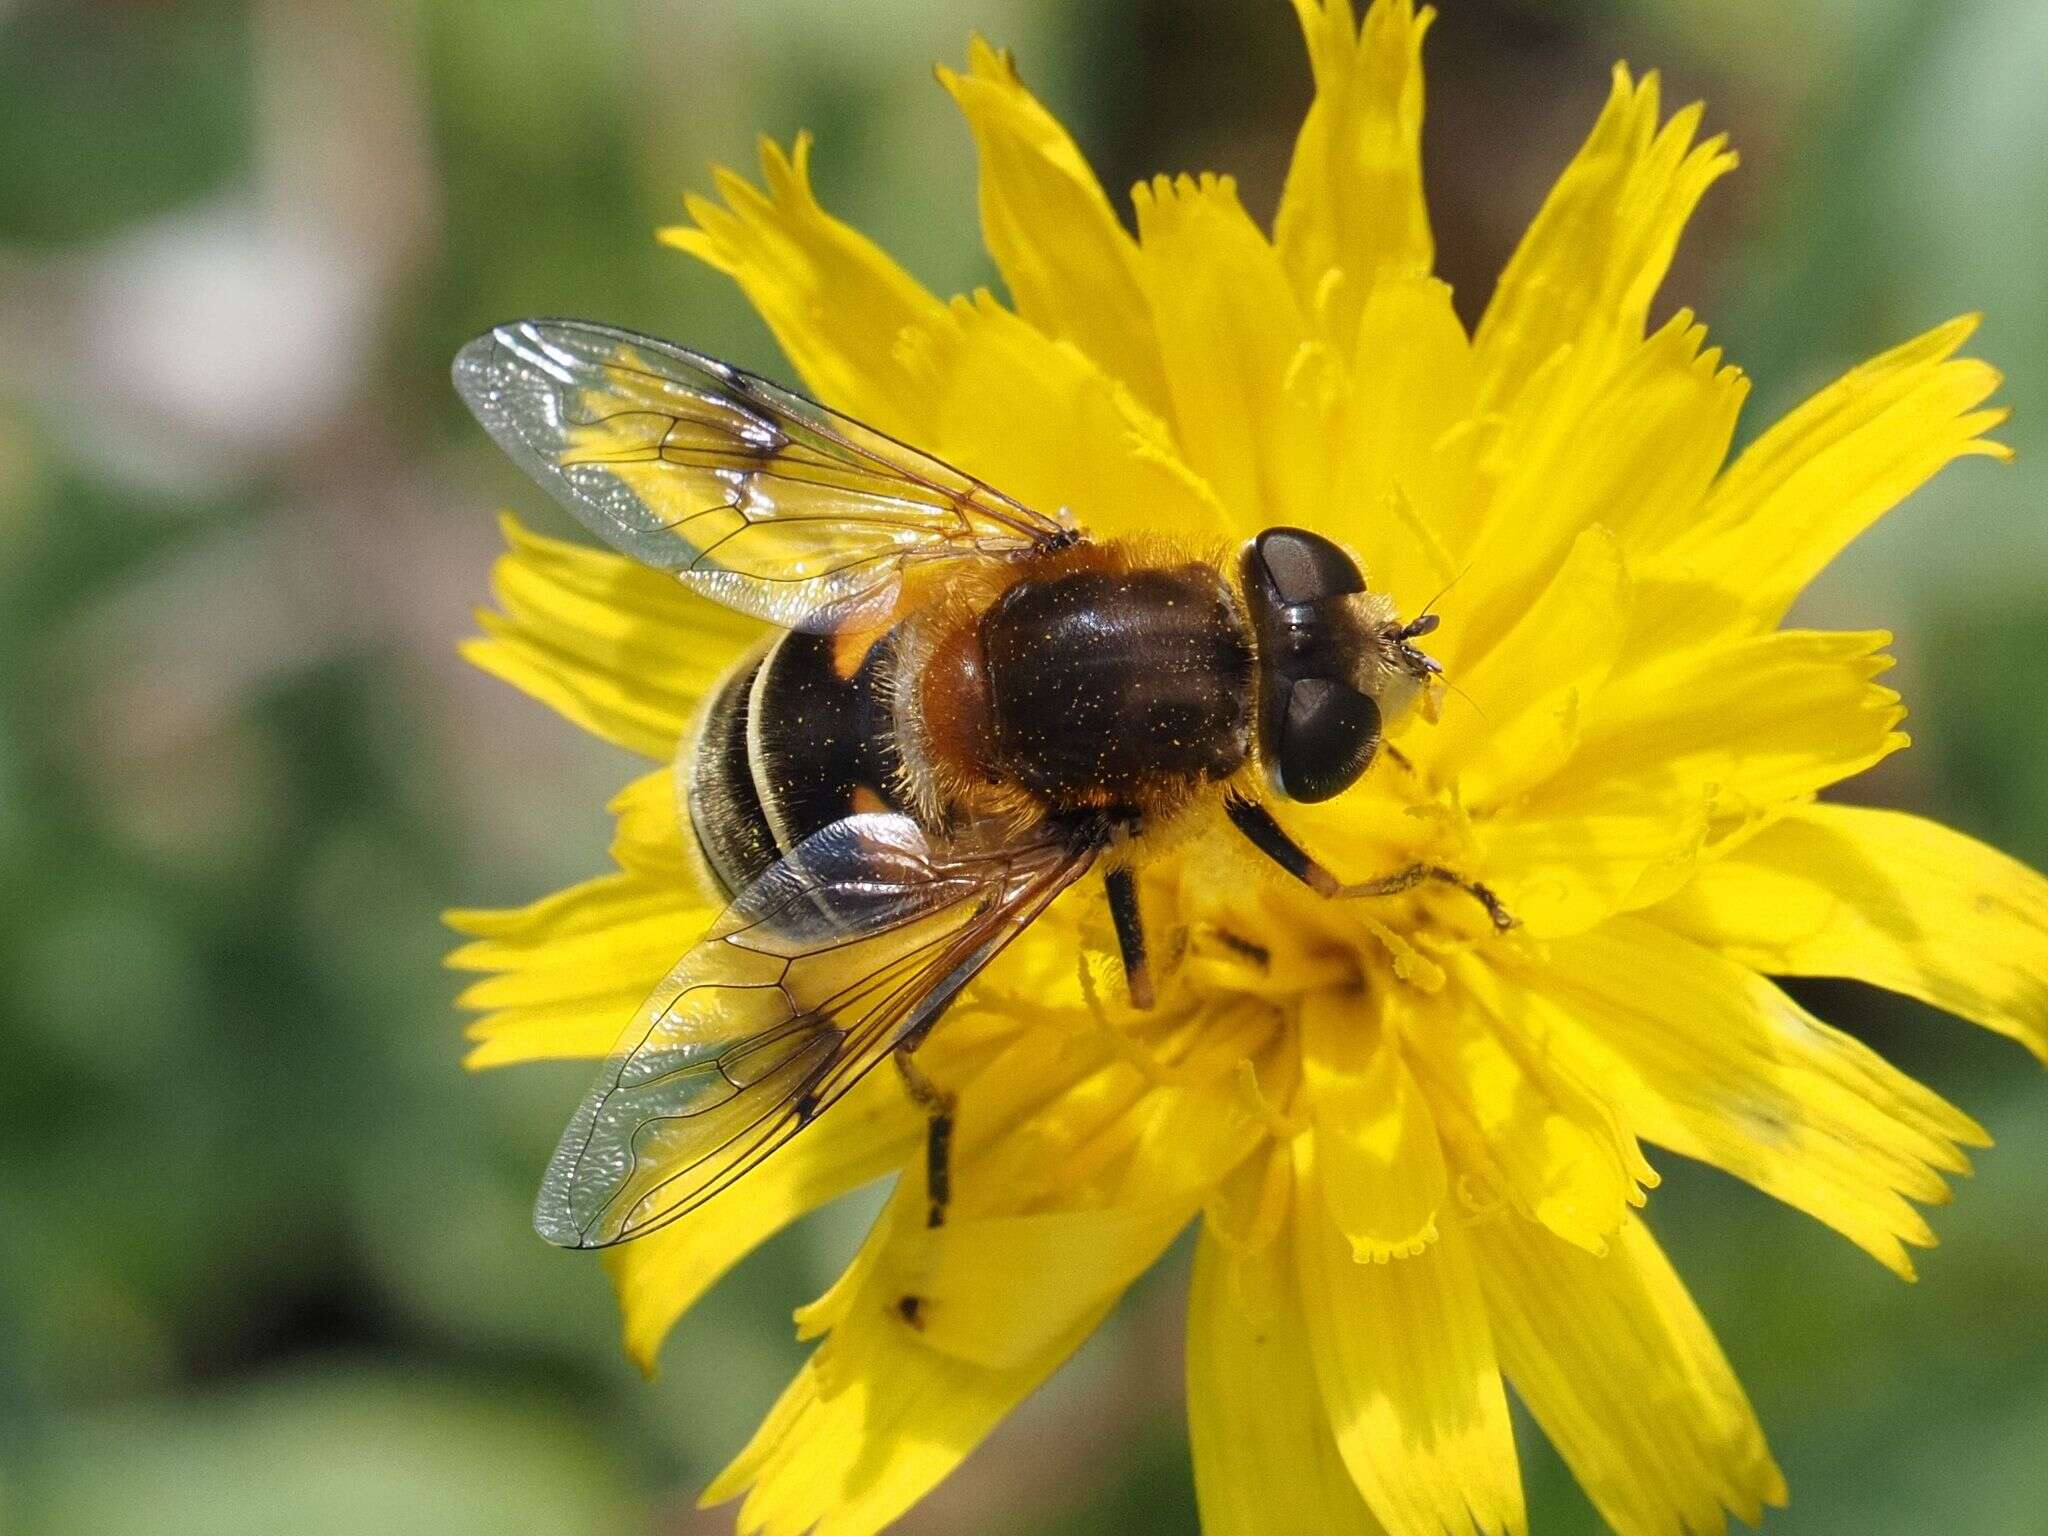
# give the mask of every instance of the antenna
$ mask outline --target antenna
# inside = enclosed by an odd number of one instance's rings
[[[1491,724],[1484,711],[1467,691],[1457,685],[1439,671],[1435,680],[1448,690],[1456,694],[1479,714],[1482,721]]]
[[[1433,611],[1437,603],[1470,572],[1473,562],[1468,560],[1467,565],[1443,585],[1425,604],[1415,619],[1410,622],[1403,631],[1403,638],[1412,638],[1432,632],[1440,621]]]

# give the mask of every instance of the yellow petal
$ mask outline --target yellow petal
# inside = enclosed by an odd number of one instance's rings
[[[1593,1258],[1521,1220],[1475,1225],[1472,1240],[1503,1365],[1519,1394],[1617,1536],[1666,1536],[1723,1531],[1725,1509],[1755,1527],[1766,1505],[1783,1505],[1787,1490],[1749,1403],[1703,1317],[1641,1220],[1630,1218],[1605,1258]]]
[[[1587,508],[1608,507],[1604,515],[1632,553],[1662,548],[1698,524],[1703,497],[1724,465],[1750,382],[1737,366],[1723,363],[1721,348],[1706,346],[1706,326],[1695,322],[1691,310],[1682,309],[1640,346],[1604,387],[1601,405],[1584,423],[1588,434],[1610,434],[1635,445],[1625,475],[1586,496]]]
[[[1501,896],[1526,934],[1541,939],[1584,931],[1613,914],[1663,901],[1689,877],[1708,833],[1705,801],[1688,806],[1655,789],[1618,779],[1596,794],[1558,806],[1532,804],[1473,822],[1477,873]]]
[[[1422,186],[1420,148],[1424,87],[1420,45],[1435,13],[1426,7],[1418,14],[1411,0],[1373,0],[1361,28],[1354,23],[1351,0],[1295,0],[1315,79],[1315,96],[1296,142],[1275,222],[1275,241],[1304,310],[1314,313],[1320,296],[1329,295],[1326,311],[1318,317],[1326,333],[1341,346],[1348,343],[1365,297],[1386,277],[1425,277],[1432,268],[1433,244]]]
[[[1009,54],[976,37],[970,43],[967,75],[941,68],[937,75],[963,112],[976,140],[981,166],[981,214],[984,239],[1020,313],[1046,335],[1072,343],[1156,414],[1169,408],[1159,355],[1138,275],[1138,252],[1077,146],[1055,117],[1022,85]]]
[[[1164,1248],[1252,1141],[1230,1113],[1225,1089],[1146,1089],[1142,1075],[1123,1063],[1070,1080],[1052,1072],[1046,1040],[1033,1039],[987,1063],[963,1095],[953,1214],[937,1231],[924,1227],[922,1165],[914,1162],[848,1275],[799,1319],[807,1336],[827,1336],[753,1441],[705,1494],[715,1501],[754,1484],[741,1515],[742,1530],[866,1533],[880,1528],[936,1483],[1103,1319],[1129,1281]],[[1024,1155],[1050,1164],[1056,1178],[1043,1187],[1005,1174]],[[1020,1124],[1010,1122],[999,1103],[1032,1103]],[[1033,1211],[1016,1208],[1033,1198],[1056,1203]],[[1169,1144],[1185,1162],[1160,1155]]]
[[[1055,343],[985,294],[953,304],[944,323],[918,335],[912,349],[920,360],[934,451],[1027,504],[1049,511],[1069,508],[1091,535],[1126,538],[1169,528],[1202,547],[1228,539],[1228,519],[1214,494],[1179,458],[1167,427],[1074,346]]]
[[[1912,996],[2018,1040],[2048,1063],[2048,880],[1996,850],[1923,817],[1838,805],[1812,805],[1791,811],[1726,857],[1704,865],[1679,896],[1656,910],[1660,921],[1759,971],[1781,975],[1846,977]]]
[[[1291,1153],[1286,1149],[1300,1128],[1278,1123],[1277,1115],[1266,1124],[1274,1139],[1245,1159],[1220,1182],[1204,1208],[1204,1236],[1221,1244],[1232,1256],[1256,1256],[1284,1236],[1291,1206],[1294,1178]],[[1254,1075],[1248,1091],[1258,1091]]]
[[[673,878],[621,873],[585,882],[523,908],[499,911],[454,911],[445,915],[450,926],[475,938],[446,957],[451,967],[497,973],[471,985],[457,999],[459,1006],[485,1011],[466,1031],[476,1043],[465,1064],[477,1068],[530,1060],[602,1056],[610,1051],[646,996],[708,925],[715,909]]]
[[[1075,994],[1074,937],[1040,931],[1036,925],[966,997],[978,1026],[970,1033],[951,1015],[919,1056],[943,1086],[958,1087],[973,1073],[972,1092],[963,1089],[954,1140],[953,1223],[975,1217],[1186,1200],[1191,1210],[1203,1202],[1225,1171],[1247,1152],[1256,1132],[1237,1097],[1231,1068],[1257,1050],[1272,1021],[1242,1009],[1225,1018],[1183,1019],[1174,1027],[1182,1045],[1159,1056],[1093,1021]],[[996,1037],[1004,1051],[986,1066],[953,1060],[957,1046]],[[1020,985],[984,1007],[975,1006],[989,984],[1013,977]]]
[[[1445,1163],[1430,1109],[1404,1061],[1401,1035],[1383,1009],[1369,1006],[1365,997],[1321,989],[1308,995],[1301,1004],[1302,1069],[1324,1174],[1321,1181],[1328,1212],[1316,1211],[1313,1220],[1332,1220],[1348,1239],[1357,1261],[1379,1263],[1416,1254],[1437,1238],[1436,1218],[1448,1187]]]
[[[1644,790],[1665,792],[1677,803],[1711,799],[1718,815],[1748,815],[1854,775],[1907,744],[1897,728],[1904,714],[1896,692],[1872,681],[1892,665],[1879,649],[1891,640],[1888,634],[1783,631],[1715,648],[1703,648],[1611,680],[1592,706],[1572,761],[1535,794],[1531,807],[1561,808],[1604,795],[1618,771]]]
[[[1514,1441],[1485,1307],[1467,1238],[1458,1225],[1445,1225],[1438,1241],[1416,1256],[1385,1264],[1359,1264],[1336,1225],[1320,1218],[1324,1200],[1316,1159],[1319,1137],[1297,1139],[1296,1249],[1304,1322],[1323,1398],[1344,1461],[1374,1515],[1393,1536],[1451,1536],[1524,1531],[1526,1523]]]
[[[1043,1029],[1023,1032],[989,1063],[963,1098],[955,1149],[955,1204],[943,1228],[900,1231],[877,1261],[899,1292],[920,1297],[920,1329],[929,1345],[993,1367],[1033,1358],[1079,1316],[1095,1312],[1152,1263],[1256,1142],[1259,1130],[1237,1108],[1229,1076],[1216,1068],[1201,1072],[1199,1085],[1163,1084],[1118,1054],[1094,1071],[1059,1062]],[[1207,1032],[1233,1057],[1245,1038],[1227,1026]],[[1018,1084],[1036,1082],[1036,1091],[1017,1099]]]
[[[1582,341],[1553,354],[1511,410],[1486,418],[1478,429],[1477,531],[1461,564],[1472,572],[1446,595],[1443,658],[1455,670],[1507,643],[1499,638],[1521,619],[1542,582],[1583,530],[1596,523],[1611,529],[1625,554],[1656,547],[1696,519],[1701,499],[1725,457],[1747,385],[1739,371],[1721,365],[1719,349],[1704,347],[1705,330],[1684,310],[1646,340],[1628,337],[1609,348]]]
[[[1083,1318],[1034,1359],[998,1370],[928,1347],[915,1320],[886,1289],[868,1286],[847,1296],[845,1314],[784,1393],[748,1445],[706,1490],[702,1502],[716,1503],[748,1490],[737,1521],[741,1532],[780,1536],[868,1536],[882,1529],[936,1485],[1099,1324],[1109,1305]]]
[[[707,902],[722,903],[722,896],[703,886],[692,832],[685,830],[673,767],[664,767],[635,779],[613,797],[607,807],[617,821],[610,855],[627,872],[674,878],[701,892]]]
[[[1275,1532],[1311,1532],[1342,1536],[1379,1536],[1380,1532],[1344,1465],[1320,1402],[1310,1347],[1300,1312],[1291,1236],[1248,1256],[1233,1250],[1205,1224],[1196,1254],[1188,1305],[1187,1412],[1201,1527],[1206,1536],[1266,1536]]]
[[[874,1072],[804,1130],[803,1134],[747,1175],[743,1192],[713,1200],[647,1236],[605,1250],[605,1263],[618,1295],[626,1353],[645,1371],[653,1373],[662,1341],[678,1318],[731,1266],[796,1218],[904,1165],[923,1144],[925,1123],[891,1073]]]
[[[1411,616],[1456,577],[1469,543],[1468,517],[1473,437],[1453,430],[1470,415],[1477,388],[1469,341],[1451,303],[1450,288],[1434,278],[1389,278],[1373,286],[1358,320],[1345,410],[1331,446],[1337,454],[1336,486],[1324,528],[1363,558],[1371,589],[1391,593],[1400,613]]]
[[[1199,1209],[1198,1197],[1128,1206],[949,1219],[943,1227],[903,1233],[885,1262],[901,1296],[917,1297],[920,1331],[929,1347],[990,1368],[1006,1369],[1028,1364],[1069,1333],[1079,1317],[1098,1315],[1156,1260]]]
[[[492,589],[502,611],[477,615],[485,636],[464,642],[462,653],[473,663],[556,708],[565,718],[627,749],[658,760],[672,755],[690,717],[714,681],[764,633],[761,625],[687,592],[672,578],[613,553],[532,534],[509,516],[501,520],[509,548],[493,568]]]
[[[1864,364],[1808,400],[1752,443],[1713,489],[1692,527],[1659,571],[1726,595],[1732,620],[1754,630],[1775,626],[1797,595],[1846,545],[1954,457],[1975,454],[2007,458],[2010,450],[1981,436],[2005,420],[2006,411],[1977,409],[2001,383],[1999,373],[1980,360],[1953,356],[1978,323],[1972,315],[1950,322]],[[1703,603],[1684,610],[1667,605],[1660,632],[1670,635],[1697,633],[1720,617]]]
[[[895,355],[904,331],[933,323],[944,306],[877,246],[821,209],[812,191],[808,171],[811,138],[800,133],[789,153],[765,139],[760,147],[764,192],[728,170],[717,170],[714,180],[725,207],[695,195],[685,201],[693,224],[662,229],[659,238],[733,277],[769,326],[809,391],[827,404],[909,442],[925,437],[920,398]]]
[[[683,837],[672,771],[664,768],[638,778],[613,798],[609,808],[619,819],[612,852],[623,873],[590,880],[520,909],[453,911],[445,921],[474,940],[446,957],[451,968],[498,973],[465,989],[457,1002],[487,1012],[466,1031],[478,1043],[466,1063],[475,1068],[525,1060],[600,1056],[608,1052],[654,984],[708,925],[719,904],[703,892]]]
[[[1689,107],[1659,127],[1659,87],[1654,73],[1638,85],[1618,66],[1613,91],[1586,144],[1561,179],[1504,273],[1475,336],[1482,448],[1472,580],[1460,582],[1444,603],[1446,658],[1462,663],[1498,643],[1578,532],[1596,520],[1613,529],[1629,553],[1667,540],[1695,520],[1699,502],[1726,453],[1747,386],[1738,370],[1724,366],[1687,310],[1645,338],[1646,315],[1687,218],[1708,186],[1735,163],[1719,138],[1694,146],[1701,108]]]
[[[1508,411],[1541,368],[1564,346],[1617,361],[1642,337],[1648,309],[1672,259],[1683,226],[1707,188],[1736,164],[1720,137],[1692,144],[1703,112],[1695,104],[1659,126],[1660,90],[1654,73],[1635,83],[1624,66],[1616,66],[1610,97],[1586,142],[1562,175],[1504,270],[1474,339],[1484,380],[1482,410]]]
[[[1552,1043],[1601,1083],[1639,1136],[1714,1164],[1835,1228],[1903,1276],[1913,1273],[1904,1245],[1931,1246],[1934,1235],[1909,1200],[1935,1204],[1949,1198],[1944,1176],[1970,1169],[1960,1145],[1989,1141],[1974,1121],[1853,1039],[1821,1023],[1756,973],[1642,917],[1616,917],[1591,932],[1551,943],[1543,973],[1524,972],[1531,1016],[1548,1016]]]
[[[1214,488],[1244,533],[1278,523],[1316,525],[1331,516],[1320,484],[1326,410],[1318,394],[1324,375],[1307,349],[1308,328],[1275,253],[1242,208],[1230,178],[1159,178],[1134,188],[1143,283],[1161,346],[1178,442],[1186,461]]]
[[[1594,1082],[1579,1078],[1533,1031],[1519,995],[1488,966],[1470,958],[1457,969],[1455,986],[1423,1008],[1408,1036],[1419,1042],[1431,1098],[1443,1114],[1453,1106],[1471,1128],[1503,1193],[1519,1211],[1590,1253],[1603,1253],[1630,1206],[1644,1203],[1643,1187],[1657,1182],[1638,1147]]]
[[[1604,684],[1626,634],[1630,591],[1617,540],[1605,528],[1593,527],[1579,535],[1565,561],[1500,645],[1467,671],[1453,675],[1465,696],[1446,699],[1444,716],[1434,731],[1413,733],[1414,757],[1441,783],[1458,783],[1462,799],[1477,808],[1508,799],[1553,773],[1577,747],[1583,706]]]

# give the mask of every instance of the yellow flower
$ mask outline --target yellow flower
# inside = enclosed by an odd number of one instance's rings
[[[1132,237],[1064,131],[987,45],[943,79],[980,145],[984,233],[1011,296],[939,300],[812,198],[805,140],[763,150],[763,187],[726,172],[665,239],[735,278],[816,396],[1106,537],[1161,529],[1218,546],[1285,522],[1343,541],[1408,616],[1442,589],[1435,650],[1466,697],[1397,732],[1388,758],[1338,801],[1284,812],[1297,837],[1350,878],[1430,860],[1487,882],[1521,921],[1504,937],[1448,886],[1377,902],[1322,902],[1207,824],[1144,869],[1144,899],[1173,962],[1150,1014],[1124,1007],[1099,881],[1075,890],[968,992],[919,1058],[960,1100],[951,1219],[924,1227],[920,1120],[893,1073],[878,1072],[735,1191],[608,1255],[632,1356],[650,1369],[667,1328],[726,1268],[788,1220],[898,1169],[900,1186],[842,1280],[797,1319],[811,1359],[707,1498],[745,1494],[744,1531],[869,1533],[913,1504],[1067,1356],[1189,1222],[1201,1225],[1190,1304],[1187,1393],[1200,1505],[1208,1532],[1512,1532],[1526,1525],[1504,1385],[1510,1381],[1618,1532],[1715,1532],[1786,1494],[1742,1389],[1642,1217],[1654,1146],[1719,1166],[1833,1227],[1903,1276],[1979,1126],[1787,997],[1767,976],[1846,976],[1921,998],[2048,1054],[2048,883],[1994,851],[1919,817],[1817,802],[1816,794],[1906,744],[1880,635],[1781,629],[1792,599],[1850,540],[1956,456],[1993,455],[1995,371],[1958,353],[1974,322],[1947,323],[1849,373],[1725,462],[1746,383],[1684,310],[1653,331],[1645,319],[1687,216],[1735,157],[1625,70],[1468,336],[1437,278],[1418,162],[1426,9],[1378,0],[1360,28],[1346,0],[1297,0],[1317,86],[1269,241],[1219,176],[1139,185]],[[457,913],[478,1064],[599,1054],[712,914],[691,877],[669,764],[708,685],[758,630],[623,558],[508,526],[492,612],[467,654],[588,729],[662,764],[617,798],[616,872],[517,911]]]

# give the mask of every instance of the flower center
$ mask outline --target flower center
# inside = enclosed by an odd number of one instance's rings
[[[1300,1059],[1297,1025],[1303,1008],[1318,998],[1338,997],[1350,1005],[1385,988],[1412,988],[1431,994],[1446,986],[1446,968],[1457,951],[1499,938],[1494,914],[1474,891],[1440,875],[1464,876],[1474,862],[1468,826],[1453,791],[1434,795],[1407,769],[1385,768],[1385,780],[1324,807],[1288,807],[1289,831],[1343,879],[1359,883],[1419,870],[1433,871],[1383,895],[1331,898],[1270,872],[1236,834],[1223,826],[1173,849],[1144,872],[1141,893],[1161,985],[1155,1014],[1125,1013],[1121,1032],[1133,1040],[1152,1039],[1171,1019],[1264,1019],[1252,1060],[1262,1098],[1275,1107],[1292,1103]],[[1122,992],[1105,982],[1103,1000],[1123,1003]]]

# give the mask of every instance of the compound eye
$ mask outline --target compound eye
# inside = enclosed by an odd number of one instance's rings
[[[1298,680],[1290,690],[1281,727],[1276,766],[1277,787],[1290,799],[1305,802],[1325,801],[1349,787],[1364,772],[1377,750],[1381,733],[1381,714],[1374,700],[1343,683],[1321,677]]]
[[[1364,590],[1364,582],[1356,564],[1342,548],[1326,538],[1306,530],[1284,526],[1267,529],[1255,537],[1253,547],[1279,603],[1286,605],[1315,602],[1325,598]]]

